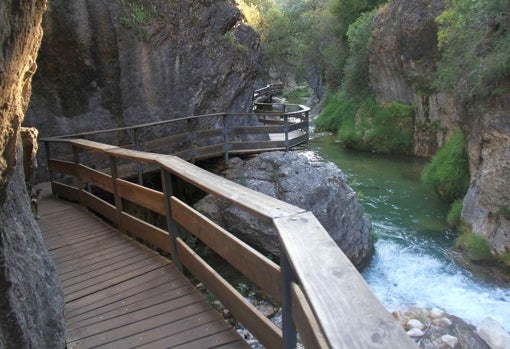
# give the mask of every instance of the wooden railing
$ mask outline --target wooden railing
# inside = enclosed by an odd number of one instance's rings
[[[361,276],[321,225],[313,214],[305,210],[249,189],[206,171],[174,155],[166,155],[125,148],[83,139],[43,139],[48,157],[48,166],[53,193],[59,197],[78,202],[110,221],[120,230],[140,239],[169,254],[179,268],[185,268],[204,284],[257,339],[267,348],[292,348],[296,346],[297,332],[306,348],[416,348],[415,344],[372,293]],[[281,244],[280,266],[276,264],[197,211],[177,195],[175,188],[176,179],[219,198],[272,224],[278,233]],[[283,324],[281,330],[265,317],[230,284],[188,246],[180,233],[182,229],[193,235],[259,287],[282,306]],[[163,190],[159,191],[144,186],[142,181],[133,183],[119,177],[120,169],[127,166],[136,167],[141,165],[156,168],[160,171]],[[160,228],[129,213],[124,207],[128,201],[166,218],[166,229]],[[72,149],[72,159],[58,159],[52,155],[53,146],[61,152],[64,146]],[[95,187],[109,193],[113,199],[109,202],[93,194]],[[108,163],[108,169],[97,170],[89,164]]]

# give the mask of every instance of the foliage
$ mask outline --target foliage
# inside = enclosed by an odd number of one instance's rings
[[[405,104],[394,102],[389,103],[385,106],[379,105],[371,95],[362,104],[357,112],[355,118],[350,118],[345,120],[340,129],[339,135],[341,140],[349,147],[360,150],[392,154],[408,154],[411,152],[413,143],[413,131],[412,108]]]
[[[283,97],[287,99],[288,103],[295,104],[302,104],[304,99],[308,98],[311,94],[310,88],[308,86],[304,86],[293,89],[284,90]]]
[[[443,55],[438,65],[436,85],[439,89],[447,91],[454,90],[465,97],[477,99],[484,98],[490,95],[499,95],[508,91],[508,84],[504,84],[510,76],[510,2],[505,0],[477,1],[467,0],[445,0],[446,10],[437,18],[440,28],[438,35],[438,43]]]
[[[461,199],[457,199],[459,200],[456,200],[451,204],[449,212],[447,216],[447,222],[450,227],[459,227],[461,222],[461,214],[463,206],[463,202]]]
[[[157,10],[156,6],[147,7],[143,5],[136,0],[128,1],[130,0],[119,0],[124,9],[123,13],[120,17],[120,23],[124,26],[135,31],[138,36],[143,39],[147,39],[147,26],[150,25],[153,20],[157,14]]]
[[[471,233],[462,233],[456,240],[455,244],[455,248],[464,251],[469,259],[472,261],[486,261],[491,260],[492,256],[489,242],[483,236]]]
[[[369,82],[369,56],[371,41],[371,27],[376,11],[363,13],[354,23],[350,25],[347,34],[349,53],[344,69],[344,78],[342,88],[348,95],[354,98],[362,98],[368,95],[369,91],[368,80]]]
[[[357,20],[362,13],[369,12],[385,2],[385,0],[330,0],[328,6],[332,14],[336,19],[337,23],[335,29],[338,36],[346,35],[349,26]]]
[[[464,143],[464,137],[462,132],[459,128],[454,134],[451,139],[440,148],[429,164],[427,164],[422,173],[422,180],[426,183],[431,184],[434,188],[439,198],[447,202],[452,202],[463,197],[468,188],[470,179],[469,172],[469,162]]]
[[[336,94],[329,94],[327,98],[325,106],[323,110],[315,121],[315,125],[319,131],[324,131],[337,132],[340,128],[345,120],[353,120],[355,116],[360,104],[357,100],[350,99],[343,91]]]
[[[510,269],[510,252],[507,252],[499,255],[499,259],[503,264],[506,267]]]

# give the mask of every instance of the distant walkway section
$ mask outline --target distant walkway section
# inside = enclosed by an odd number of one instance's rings
[[[214,347],[231,348],[249,348],[246,342],[224,320],[199,291],[176,268],[173,262],[135,241],[111,227],[79,205],[53,198],[48,184],[43,191],[43,197],[40,202],[40,225],[46,245],[55,263],[63,287],[66,306],[67,348],[210,348]]]

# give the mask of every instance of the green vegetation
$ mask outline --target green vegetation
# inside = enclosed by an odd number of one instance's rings
[[[510,12],[510,2],[505,0],[477,1],[467,0],[445,0],[446,10],[437,18],[440,28],[438,35],[438,43],[442,53],[442,58],[438,65],[436,84],[439,89],[447,91],[455,91],[466,98],[479,99],[494,95],[500,95],[508,92],[509,85],[504,83],[510,77],[510,41],[508,37],[510,30],[510,22],[507,17]]]
[[[327,131],[338,132],[339,139],[349,147],[360,150],[392,154],[411,154],[413,143],[413,124],[412,115],[413,111],[411,107],[402,103],[392,102],[384,106],[379,105],[373,97],[369,96],[362,102],[348,97],[344,91],[330,97],[324,110],[315,122],[318,129]]]
[[[457,130],[449,141],[441,147],[432,160],[424,169],[422,176],[422,180],[426,183],[431,184],[434,188],[438,196],[443,200],[447,202],[452,202],[463,197],[468,189],[470,179],[469,172],[469,162],[464,143],[464,137],[461,130]]]
[[[345,92],[341,91],[336,94],[329,94],[326,101],[325,107],[319,116],[315,121],[315,124],[318,130],[324,131],[337,132],[340,128],[345,120],[353,120],[360,105],[360,102],[349,98]]]
[[[376,11],[375,10],[362,14],[354,23],[349,26],[346,34],[348,42],[349,54],[344,67],[344,79],[342,83],[342,89],[346,94],[352,98],[365,98],[369,93],[368,79],[369,67],[369,54],[371,42],[371,27]]]
[[[455,244],[455,248],[464,251],[470,260],[476,262],[488,261],[492,259],[492,256],[489,243],[485,237],[471,233],[462,233],[456,240]]]
[[[499,258],[501,262],[504,266],[505,267],[510,271],[510,252],[506,252],[506,253],[500,255]]]
[[[287,99],[288,103],[293,104],[303,104],[308,97],[310,97],[311,93],[310,88],[307,86],[302,86],[294,89],[285,90],[283,94],[283,97]]]
[[[127,28],[134,30],[137,35],[142,39],[147,40],[148,38],[147,26],[151,24],[157,14],[157,10],[156,6],[151,6],[150,8],[141,4],[139,1],[133,0],[119,0],[124,10],[120,18],[120,23]]]
[[[447,216],[447,222],[450,227],[452,227],[456,228],[460,227],[461,221],[461,214],[463,206],[463,203],[461,199],[459,199],[454,201],[450,207],[450,210]]]

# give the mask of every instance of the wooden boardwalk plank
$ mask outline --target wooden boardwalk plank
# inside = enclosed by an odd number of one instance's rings
[[[41,218],[39,224],[47,247],[55,263],[63,286],[66,305],[66,317],[68,341],[67,348],[133,348],[143,346],[147,348],[209,348],[219,346],[227,348],[249,348],[248,344],[228,325],[200,292],[177,269],[171,261],[117,231],[78,205],[50,197],[50,188],[46,187],[39,205]]]

